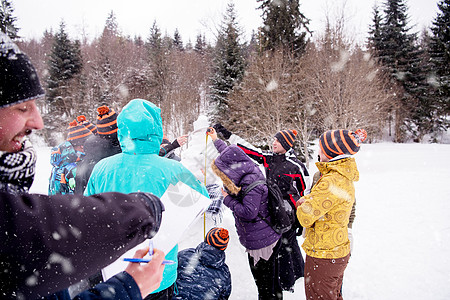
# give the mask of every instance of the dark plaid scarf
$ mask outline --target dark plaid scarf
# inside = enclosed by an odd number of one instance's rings
[[[215,225],[222,222],[223,202],[224,197],[223,196],[221,192],[221,187],[217,184],[208,184],[210,185],[206,185],[207,190],[211,200],[211,203],[207,210],[207,214],[210,215],[213,220]]]
[[[30,142],[26,140],[23,145],[22,151],[15,153],[6,152],[0,151],[0,191],[15,193],[27,193],[32,184],[34,179],[36,159],[36,153]]]

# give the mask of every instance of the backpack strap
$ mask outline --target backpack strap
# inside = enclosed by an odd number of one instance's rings
[[[255,181],[248,186],[247,187],[242,193],[242,197],[245,197],[248,193],[249,192],[254,188],[259,185],[267,184],[265,180],[257,180],[259,181]]]
[[[259,185],[267,185],[267,182],[264,180],[259,180],[250,184],[246,189],[242,191],[242,193],[241,197],[243,198],[249,192],[254,188]],[[270,222],[258,212],[258,213],[257,217],[258,217],[264,221],[270,226],[271,226]],[[257,222],[257,218],[256,218],[252,220],[249,222],[253,223]]]

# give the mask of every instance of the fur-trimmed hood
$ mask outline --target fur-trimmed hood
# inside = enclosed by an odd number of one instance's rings
[[[224,186],[228,191],[230,193],[234,195],[237,195],[241,189],[240,187],[236,186],[233,182],[226,174],[219,170],[215,163],[215,161],[214,159],[211,165],[212,170],[216,176],[218,176],[222,181]]]
[[[250,184],[253,180],[244,180],[244,178],[253,177],[257,178],[264,177],[256,164],[246,155],[242,149],[235,145],[230,145],[224,149],[212,164],[212,168],[216,175],[221,178],[225,186],[232,194],[237,195],[241,188]]]

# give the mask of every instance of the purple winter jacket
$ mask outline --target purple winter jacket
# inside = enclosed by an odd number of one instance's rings
[[[266,185],[259,185],[254,188],[241,200],[236,196],[228,195],[224,200],[224,204],[232,210],[235,220],[235,224],[240,241],[243,246],[250,250],[255,250],[263,248],[272,244],[277,241],[280,237],[267,223],[258,216],[258,213],[262,216],[270,220],[267,203],[268,190]],[[264,175],[258,167],[244,152],[244,151],[235,145],[227,146],[222,140],[218,139],[213,143],[220,154],[215,160],[215,164],[219,170],[225,174],[234,184],[243,190],[253,182],[259,180],[265,180]]]

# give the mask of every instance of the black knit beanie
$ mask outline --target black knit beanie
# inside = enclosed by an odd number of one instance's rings
[[[0,108],[6,107],[42,97],[44,96],[44,91],[41,86],[35,69],[28,58],[11,40],[6,34],[0,32]]]

